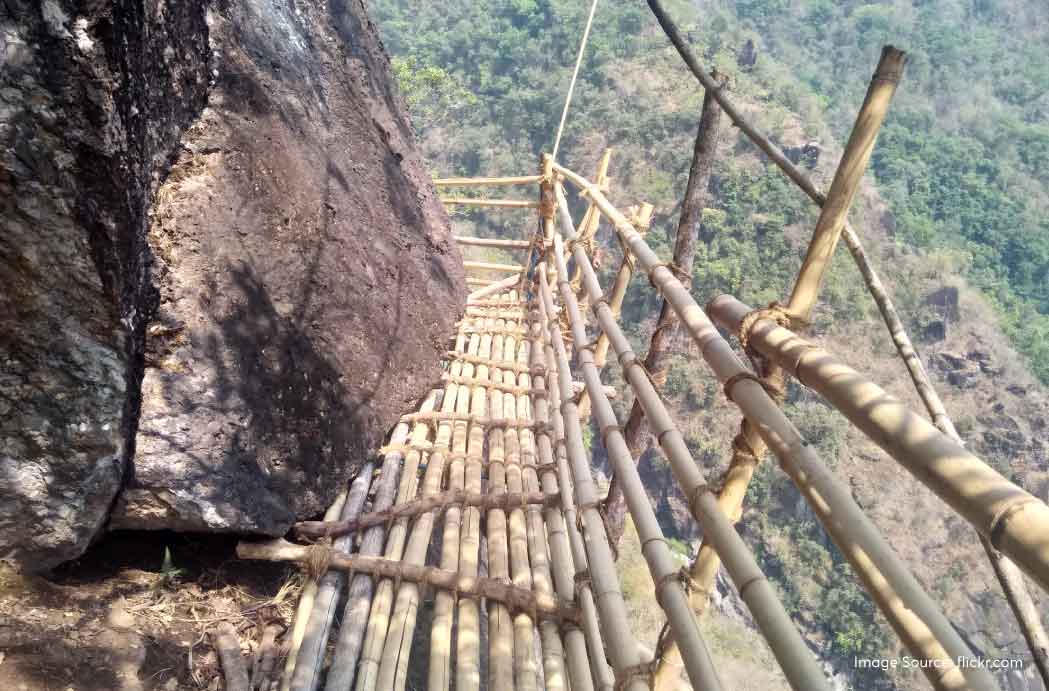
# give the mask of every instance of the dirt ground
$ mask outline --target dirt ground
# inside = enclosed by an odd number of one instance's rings
[[[261,636],[260,619],[269,616],[288,626],[301,584],[300,577],[285,565],[237,561],[233,553],[235,540],[221,537],[164,533],[111,533],[80,559],[62,566],[46,577],[26,576],[0,565],[0,689],[7,691],[167,691],[223,688],[221,673],[208,631],[220,621],[229,621],[236,627],[250,668],[252,652]],[[171,557],[165,566],[165,547]]]

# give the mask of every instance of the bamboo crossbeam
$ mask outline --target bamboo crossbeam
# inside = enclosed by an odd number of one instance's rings
[[[382,524],[400,518],[410,518],[422,513],[433,511],[440,513],[452,506],[463,507],[470,506],[486,510],[492,508],[504,508],[537,504],[555,503],[559,501],[557,497],[548,497],[539,492],[523,492],[496,496],[480,493],[468,492],[464,489],[454,489],[447,492],[393,507],[386,510],[367,513],[354,520],[338,521],[306,521],[295,524],[293,530],[298,537],[315,539],[340,536],[360,529]]]
[[[489,357],[476,356],[463,353],[456,353],[453,351],[447,351],[443,356],[450,359],[458,359],[471,362],[475,364],[482,364],[490,366],[498,364],[501,369],[511,369],[518,373],[530,373],[536,376],[542,376],[545,372],[545,367],[541,365],[536,365],[512,363],[502,363]],[[499,316],[505,317],[505,313],[499,311]],[[486,315],[484,316],[490,316],[494,319],[496,315]]]
[[[773,404],[774,414],[767,410],[757,426],[761,428],[772,426],[778,439],[798,440],[796,444],[782,443],[778,452],[785,470],[795,482],[821,522],[839,547],[912,654],[918,659],[930,661],[926,672],[937,689],[987,688],[988,676],[973,673],[972,687],[954,661],[973,655],[970,650],[855,502],[848,489],[826,472],[811,448],[806,445]],[[624,368],[624,375],[635,391],[676,475],[689,484],[682,485],[687,497],[695,497],[697,491],[710,492],[702,485],[692,485],[703,480],[679,432],[674,425],[646,370],[600,298],[600,287],[593,272],[584,271],[584,285],[594,302],[600,324],[608,329],[617,358]],[[753,379],[739,379],[739,373],[745,372],[740,364],[736,382],[729,390],[730,397],[744,380],[754,385]],[[720,509],[716,520],[731,528],[728,518]],[[710,523],[698,516],[708,533]],[[688,662],[687,653],[681,656]]]
[[[547,331],[556,355],[557,376],[569,463],[573,476],[575,496],[584,531],[587,559],[601,625],[608,651],[608,656],[616,675],[617,689],[622,688],[628,691],[646,691],[649,685],[642,677],[632,674],[642,663],[637,642],[631,632],[626,610],[603,520],[598,509],[598,495],[587,460],[576,403],[572,399],[569,363],[559,324],[551,319]],[[541,300],[548,316],[555,313],[551,291],[544,271],[538,273]]]
[[[522,185],[538,183],[542,177],[538,175],[526,176],[486,177],[465,178],[461,177],[441,178],[434,179],[434,185],[438,187],[490,186],[503,186]]]
[[[488,296],[497,294],[514,286],[519,282],[519,275],[512,275],[499,281],[486,285],[475,290],[468,294],[467,299],[468,303]]]
[[[470,270],[470,269],[491,271],[505,271],[517,273],[523,271],[525,267],[518,264],[507,264],[476,261],[464,261],[463,265],[465,269]]]
[[[768,320],[758,319],[750,329],[749,341],[761,353],[781,365],[804,385],[820,394],[884,450],[968,521],[998,549],[1019,565],[1044,589],[1049,590],[1049,506],[1021,488],[1011,483],[981,460],[899,401],[827,352]],[[731,296],[721,296],[710,304],[711,314],[728,328],[738,331],[741,319],[750,309]]]
[[[691,608],[684,588],[678,577],[679,567],[670,552],[630,451],[618,425],[618,421],[609,401],[605,396],[593,355],[583,344],[588,342],[587,336],[565,262],[561,240],[559,235],[555,240],[555,260],[559,274],[559,289],[568,317],[574,339],[576,355],[591,397],[594,419],[601,430],[602,440],[615,473],[619,477],[629,501],[629,508],[642,544],[642,551],[655,585],[655,600],[665,612],[674,636],[684,651],[683,658],[693,687],[715,691],[721,689],[721,684]],[[582,247],[577,245],[574,254],[577,266],[581,266],[583,280],[593,277],[593,270]],[[607,305],[600,303],[599,308],[609,309]],[[596,301],[599,294],[591,294]]]
[[[455,236],[456,242],[461,245],[470,246],[491,247],[509,249],[528,249],[531,245],[530,241],[473,237],[465,236]]]
[[[415,585],[426,585],[452,592],[461,597],[483,598],[501,603],[515,611],[535,612],[537,617],[578,624],[579,615],[575,606],[570,602],[532,592],[492,578],[465,578],[456,573],[435,567],[377,557],[366,557],[329,549],[329,568],[341,571],[367,573],[377,577],[395,579]],[[319,548],[293,544],[282,539],[266,542],[239,542],[236,551],[239,559],[307,563],[311,558],[311,550]]]
[[[509,420],[504,418],[479,417],[473,412],[467,413],[434,411],[432,412],[422,412],[405,415],[402,420],[406,418],[410,421],[428,420],[433,421],[466,421],[482,428],[505,428],[509,427],[524,428],[534,427],[535,422],[524,420]],[[483,381],[479,377],[465,378],[459,377],[460,383],[465,382],[470,383]],[[478,365],[477,360],[462,358],[464,362],[471,361]],[[490,361],[486,359],[481,364],[486,364]],[[487,381],[484,385],[487,389]],[[477,382],[478,386],[483,385]]]
[[[442,197],[440,201],[444,204],[449,205],[481,207],[516,208],[539,208],[539,203],[532,200],[498,199],[465,198],[447,197]]]
[[[575,581],[575,573],[587,573],[585,547],[576,522],[576,511],[567,459],[563,419],[560,413],[560,399],[556,383],[555,360],[547,329],[542,329],[541,342],[532,351],[532,365],[545,367],[546,375],[536,379],[535,386],[549,389],[548,396],[535,399],[536,443],[540,464],[553,472],[537,472],[545,494],[559,494],[562,509],[548,509],[544,516],[547,529],[555,590],[561,598],[570,598],[574,594],[581,613],[582,628],[566,628],[564,635],[572,691],[590,691],[596,687],[603,691],[613,691],[614,679],[604,657],[604,645],[591,586],[586,580]],[[547,314],[540,300],[539,309],[544,323],[553,317]]]

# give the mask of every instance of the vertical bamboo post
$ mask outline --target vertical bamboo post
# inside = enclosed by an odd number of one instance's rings
[[[314,578],[308,578],[302,589],[293,622],[289,648],[281,681],[280,691],[289,691],[299,652],[307,627],[317,594],[318,584]],[[347,490],[343,490],[337,496],[333,503],[324,514],[324,521],[331,521],[338,520],[347,497]],[[406,428],[398,428],[395,432],[402,431],[406,432]]]
[[[630,510],[642,542],[642,552],[654,581],[656,601],[664,610],[675,637],[686,650],[685,662],[693,687],[717,691],[721,685],[678,576],[679,570],[664,538],[656,516],[608,399],[605,395],[593,356],[585,346],[587,339],[574,292],[570,283],[559,236],[555,240],[555,260],[559,274],[559,288],[574,336],[575,351],[594,405],[593,415],[601,430],[602,439],[616,474],[629,496]],[[576,245],[575,257],[577,265],[583,266],[583,281],[594,275],[583,248]],[[570,216],[565,230],[569,232]]]
[[[679,269],[682,282],[686,289],[690,288],[696,241],[699,233],[712,168],[716,157],[721,109],[711,93],[707,92],[704,97],[689,174],[676,233],[673,262]],[[678,319],[664,298],[643,364],[660,387],[665,383],[667,374],[667,358],[678,331]],[[621,538],[625,523],[626,505],[618,479],[613,476],[606,498],[605,506],[610,526],[610,539],[616,544]],[[627,443],[633,456],[639,459],[647,434],[647,423],[639,400],[634,400],[624,430]],[[678,661],[676,646],[672,641],[667,656]],[[725,76],[714,73],[720,89],[728,81]]]
[[[593,258],[593,240],[597,232],[601,217],[600,213],[591,201],[580,223],[577,235],[580,241],[587,245],[587,252],[591,259]],[[602,190],[607,190],[609,181],[607,174],[612,149],[606,149],[599,162],[594,181]],[[584,319],[586,319],[586,307],[585,298],[579,289],[580,267],[575,267],[572,276],[572,284],[577,288],[576,293],[581,303]],[[584,403],[585,399],[581,399],[580,407],[581,411],[588,411],[588,406]],[[584,414],[584,418],[588,415]]]
[[[324,661],[326,647],[337,605],[339,592],[345,583],[346,574],[340,571],[330,570],[320,577],[315,601],[301,646],[290,686],[292,691],[313,691],[317,688]],[[340,517],[341,520],[355,520],[363,510],[373,476],[375,467],[374,460],[369,459],[360,469],[357,476],[353,481]],[[334,540],[333,548],[338,551],[349,552],[353,544],[354,534],[350,533]]]
[[[809,320],[826,270],[835,250],[851,205],[868,164],[879,131],[906,64],[906,53],[891,46],[885,46],[837,169],[792,293],[788,307],[793,314],[805,323]]]
[[[349,587],[340,630],[325,686],[326,691],[343,691],[352,688],[358,660],[364,641],[364,636],[375,585],[373,577],[368,574],[354,574]],[[380,473],[372,507],[373,512],[387,510],[393,504],[399,483],[401,466],[405,459],[405,452],[401,449],[395,449],[386,454]],[[376,525],[365,530],[358,552],[364,556],[379,556],[382,552],[386,530],[384,525]],[[404,444],[408,436],[409,425],[401,422],[394,431],[389,442],[394,447]],[[440,391],[433,389],[422,406],[423,410],[432,409]]]
[[[589,470],[576,403],[572,400],[571,377],[567,356],[559,326],[556,322],[551,321],[547,325],[557,358],[558,383],[561,400],[561,416],[564,421],[569,462],[573,476],[577,504],[582,517],[590,576],[595,594],[598,612],[608,648],[608,655],[617,676],[617,686],[632,691],[646,691],[648,685],[641,677],[630,675],[641,663],[637,642],[631,633],[624,600],[619,585],[602,517],[599,512],[597,491]],[[540,292],[547,314],[554,314],[552,296],[545,272],[539,272]]]
[[[604,660],[604,647],[591,590],[585,580],[576,585],[574,573],[587,570],[585,548],[576,526],[576,515],[571,482],[566,460],[562,418],[559,413],[560,401],[555,383],[556,367],[548,330],[544,325],[557,318],[547,313],[541,299],[538,303],[542,323],[539,327],[539,340],[532,352],[532,365],[545,368],[545,374],[535,378],[535,386],[546,393],[535,400],[536,437],[541,470],[537,468],[544,493],[548,495],[559,494],[561,507],[547,507],[544,513],[556,591],[559,596],[566,599],[575,598],[580,608],[583,628],[567,626],[564,635],[572,691],[590,691],[596,687],[604,691],[612,691],[614,680]],[[554,447],[555,441],[558,450],[555,457]],[[591,663],[597,671],[591,672]]]

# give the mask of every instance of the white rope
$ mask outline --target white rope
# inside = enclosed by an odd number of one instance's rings
[[[552,158],[556,162],[559,145],[563,132],[578,75],[594,16],[598,0],[593,0],[578,52],[574,70],[566,98],[556,136],[552,152]]]

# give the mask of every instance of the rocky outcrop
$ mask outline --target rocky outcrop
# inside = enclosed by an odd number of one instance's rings
[[[0,45],[3,58],[0,259],[3,378],[0,468],[0,555],[42,569],[79,554],[110,518],[109,527],[282,533],[294,518],[317,512],[404,410],[435,381],[438,359],[464,297],[462,269],[448,226],[419,158],[378,37],[360,2],[292,3],[251,0],[81,4],[51,1],[6,3]]]

